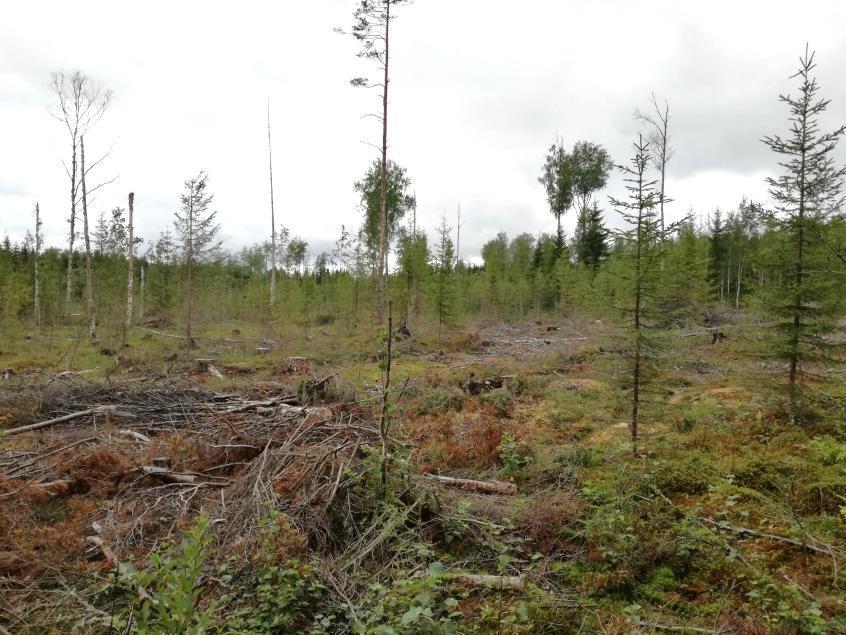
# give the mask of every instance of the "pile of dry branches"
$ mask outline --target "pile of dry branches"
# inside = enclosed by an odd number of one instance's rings
[[[189,525],[199,512],[214,520],[219,546],[230,553],[233,544],[249,550],[250,537],[270,505],[285,513],[310,542],[325,543],[331,536],[327,510],[345,485],[344,476],[359,458],[359,448],[378,439],[377,426],[323,406],[300,407],[294,394],[258,399],[218,393],[187,383],[162,381],[132,384],[67,383],[44,390],[44,419],[5,431],[0,457],[0,506],[10,511],[0,519],[0,575],[17,575],[40,570],[37,544],[30,550],[20,547],[28,520],[36,524],[45,506],[62,507],[65,499],[80,494],[93,503],[77,524],[82,535],[63,537],[73,548],[65,550],[65,562],[58,567],[77,568],[90,558],[122,559],[131,555],[143,557],[152,546]]]

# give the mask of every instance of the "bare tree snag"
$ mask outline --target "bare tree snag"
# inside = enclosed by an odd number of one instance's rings
[[[40,287],[39,266],[40,254],[42,243],[42,238],[41,229],[42,223],[40,213],[40,207],[38,201],[35,204],[35,242],[34,247],[35,251],[34,264],[34,311],[36,322],[36,326],[40,329],[42,324],[42,320],[40,300]]]
[[[275,306],[276,297],[277,275],[276,267],[278,258],[277,251],[273,182],[272,155],[271,130],[270,123],[270,103],[268,98],[267,124],[268,134],[269,170],[270,202],[272,232],[271,230],[271,259],[270,282],[270,307]]]
[[[80,173],[82,192],[83,228],[84,243],[85,249],[85,270],[86,294],[89,324],[89,336],[92,340],[96,339],[96,306],[94,298],[92,265],[87,203],[86,175],[84,137],[80,136],[80,152],[81,164]]]
[[[71,314],[71,307],[73,276],[73,258],[75,237],[76,205],[76,194],[77,188],[76,184],[77,166],[77,146],[74,132],[72,152],[71,183],[71,209],[69,223],[68,261],[66,273],[65,317],[69,318]]]
[[[145,307],[145,270],[146,268],[143,263],[140,268],[140,286],[139,309],[139,319],[143,321],[144,317]]]
[[[65,303],[64,312],[66,317],[70,317],[73,280],[73,256],[76,233],[76,206],[78,191],[78,182],[77,151],[80,139],[102,117],[111,101],[112,92],[79,71],[69,74],[62,72],[52,74],[52,86],[56,101],[49,110],[50,114],[64,125],[68,132],[71,144],[71,165],[69,169],[65,163],[66,171],[70,179],[70,207],[68,253],[68,262],[66,276]]]
[[[128,193],[128,233],[127,256],[128,265],[127,284],[127,306],[124,333],[124,345],[126,341],[127,332],[132,325],[133,309],[134,251],[134,192]]]
[[[672,157],[674,152],[670,145],[669,132],[669,106],[666,100],[661,108],[653,91],[650,101],[655,115],[639,112],[634,113],[637,119],[647,124],[653,129],[648,138],[650,143],[655,149],[652,160],[660,175],[659,196],[658,200],[661,232],[665,231],[664,203],[672,200],[665,198],[665,186],[666,166]]]

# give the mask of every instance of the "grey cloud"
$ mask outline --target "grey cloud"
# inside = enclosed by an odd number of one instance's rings
[[[461,252],[468,258],[498,231],[553,231],[554,223],[536,179],[546,148],[557,132],[569,144],[584,138],[604,144],[617,162],[627,162],[638,126],[632,116],[635,108],[646,108],[651,90],[670,101],[676,154],[669,171],[678,209],[733,205],[743,194],[762,191],[763,172],[776,169],[776,160],[758,139],[787,129],[786,110],[777,97],[795,86],[788,78],[807,37],[819,50],[821,93],[833,99],[830,121],[846,120],[846,85],[839,79],[846,62],[846,44],[842,36],[846,5],[824,0],[809,0],[800,16],[787,0],[770,1],[765,12],[755,3],[713,0],[706,9],[679,2],[600,0],[588,3],[530,0],[518,6],[504,0],[428,0],[405,7],[397,23],[390,135],[392,157],[410,169],[420,203],[420,225],[432,231],[443,208],[452,216],[459,200],[466,213]],[[51,70],[77,67],[107,82],[116,92],[115,104],[91,139],[92,147],[106,147],[118,137],[117,150],[102,174],[121,174],[120,183],[101,191],[98,211],[125,204],[127,191],[134,188],[140,233],[149,241],[170,226],[184,177],[208,168],[228,246],[235,248],[266,240],[268,201],[264,110],[268,94],[272,100],[276,204],[279,221],[310,242],[313,256],[330,248],[342,223],[354,230],[360,218],[352,186],[374,154],[360,142],[378,139],[378,122],[360,116],[379,107],[377,91],[356,91],[347,86],[349,77],[371,74],[373,69],[355,56],[356,44],[332,33],[332,26],[349,24],[355,0],[270,5],[259,24],[249,12],[224,11],[219,4],[152,2],[150,10],[136,13],[134,30],[122,29],[123,10],[103,0],[81,20],[74,5],[49,0],[45,3],[10,3],[0,27],[0,175],[0,226],[21,236],[29,226],[29,196],[41,200],[49,240],[60,243],[65,232],[67,182],[59,160],[66,142],[62,131],[45,113]],[[299,25],[281,38],[274,36],[281,20]],[[201,28],[186,32],[180,26],[199,15]],[[616,175],[607,192],[620,195],[621,183]],[[166,8],[172,18],[162,23],[158,16]]]

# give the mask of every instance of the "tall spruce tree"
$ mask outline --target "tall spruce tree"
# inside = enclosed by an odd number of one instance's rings
[[[452,229],[447,223],[446,214],[444,212],[437,230],[437,239],[431,261],[433,272],[430,285],[430,294],[438,328],[438,343],[440,347],[443,326],[451,324],[455,313],[455,290],[453,276],[454,258],[455,254],[451,234]]]
[[[818,97],[819,87],[812,73],[815,67],[814,56],[807,46],[798,70],[792,77],[799,80],[799,96],[781,95],[779,99],[789,107],[790,131],[785,138],[778,135],[764,137],[763,142],[780,157],[781,176],[767,179],[775,205],[774,224],[789,237],[790,247],[785,257],[783,284],[772,289],[772,296],[767,304],[777,319],[779,335],[778,352],[788,363],[790,405],[793,418],[797,417],[803,363],[825,358],[833,342],[825,336],[831,333],[835,325],[833,318],[841,295],[833,292],[833,281],[821,261],[831,257],[824,252],[830,217],[843,205],[843,180],[846,168],[835,164],[834,153],[839,140],[846,130],[846,125],[829,132],[820,132],[819,117],[828,108],[830,100]]]
[[[216,212],[209,209],[214,197],[207,189],[208,179],[206,172],[201,171],[198,175],[185,181],[183,193],[180,198],[180,210],[175,212],[174,225],[182,260],[186,268],[186,344],[189,348],[193,345],[192,334],[193,308],[193,270],[196,263],[209,259],[217,250],[221,244],[217,237],[220,227],[216,220]]]
[[[604,225],[602,211],[598,208],[598,204],[595,200],[592,206],[583,208],[579,213],[574,238],[573,244],[576,261],[594,272],[607,256],[608,252],[607,238],[609,233]]]
[[[400,231],[398,239],[398,260],[399,272],[405,283],[402,292],[405,308],[403,322],[407,328],[411,328],[419,311],[420,299],[420,290],[425,283],[428,272],[428,258],[429,254],[427,236],[424,232],[412,227]]]
[[[631,341],[631,413],[630,428],[633,454],[637,452],[642,393],[646,378],[646,361],[654,347],[649,335],[659,277],[656,273],[664,240],[676,230],[678,223],[662,229],[658,204],[661,195],[656,191],[657,180],[651,180],[646,170],[651,156],[649,143],[640,135],[634,145],[635,153],[629,166],[619,165],[619,170],[623,173],[628,197],[623,200],[610,198],[611,203],[621,216],[628,229],[617,230],[616,235],[623,246],[620,256],[630,262],[621,275],[625,284],[625,304],[621,308],[629,321],[629,333]]]

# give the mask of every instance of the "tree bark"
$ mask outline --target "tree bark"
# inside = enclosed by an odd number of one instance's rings
[[[139,319],[143,321],[145,309],[145,266],[142,264],[140,268],[140,287],[139,310]]]
[[[89,335],[92,340],[96,339],[96,306],[94,297],[92,264],[87,205],[87,196],[85,164],[84,137],[80,137],[80,152],[81,166],[80,173],[82,193],[83,228],[85,251],[85,263],[86,293],[89,324]]]
[[[76,199],[77,151],[76,135],[72,136],[72,155],[71,178],[71,212],[69,222],[70,227],[69,232],[68,261],[66,277],[65,316],[69,319],[71,312],[72,284],[73,284],[73,253],[75,238]]]
[[[383,110],[382,121],[383,125],[381,170],[380,183],[380,210],[379,233],[378,316],[378,321],[382,323],[384,316],[386,291],[387,243],[388,220],[387,215],[387,145],[388,115],[389,63],[390,10],[391,4],[389,0],[385,4],[386,9],[385,30],[385,54],[383,68],[384,73],[383,82]]]
[[[508,495],[517,494],[517,484],[498,481],[494,480],[490,481],[483,481],[450,477],[437,475],[431,475],[431,477],[446,486],[458,488],[481,493]]]
[[[41,243],[41,228],[40,207],[38,202],[35,203],[35,248],[34,271],[34,310],[37,328],[41,329],[42,321],[40,302],[40,289],[39,266]]]
[[[277,270],[276,272],[277,256],[276,233],[273,182],[272,157],[271,130],[270,125],[270,108],[268,99],[268,108],[267,123],[268,135],[269,169],[270,200],[271,222],[272,229],[271,236],[271,255],[270,290],[270,307],[275,306],[277,285]]]
[[[795,414],[798,396],[799,338],[802,326],[801,321],[801,314],[804,307],[801,287],[803,282],[804,232],[804,223],[807,187],[806,178],[806,150],[805,152],[807,133],[807,107],[802,117],[801,128],[803,150],[801,155],[798,188],[799,194],[797,243],[795,282],[796,287],[794,296],[793,319],[790,343],[789,396],[792,414]]]
[[[191,322],[192,320],[192,276],[193,254],[193,203],[194,183],[192,181],[189,192],[188,229],[187,277],[187,305],[186,328],[186,346],[189,350],[192,346]]]
[[[124,345],[126,342],[127,332],[131,328],[133,313],[133,293],[134,271],[134,192],[128,193],[128,234],[127,257],[128,264],[127,285],[127,304],[124,333]]]
[[[379,432],[382,447],[381,458],[381,482],[384,490],[387,482],[387,462],[389,431],[389,405],[392,351],[392,315],[391,306],[389,302],[388,315],[387,348],[386,368],[385,379],[382,394],[382,404],[381,408]]]
[[[642,281],[641,273],[642,269],[641,257],[642,245],[644,239],[643,220],[644,207],[643,200],[643,174],[644,166],[641,165],[638,177],[638,198],[639,202],[635,267],[635,295],[634,318],[635,348],[633,374],[633,386],[631,420],[631,431],[632,453],[637,454],[641,368],[641,356],[642,352],[641,329]]]

